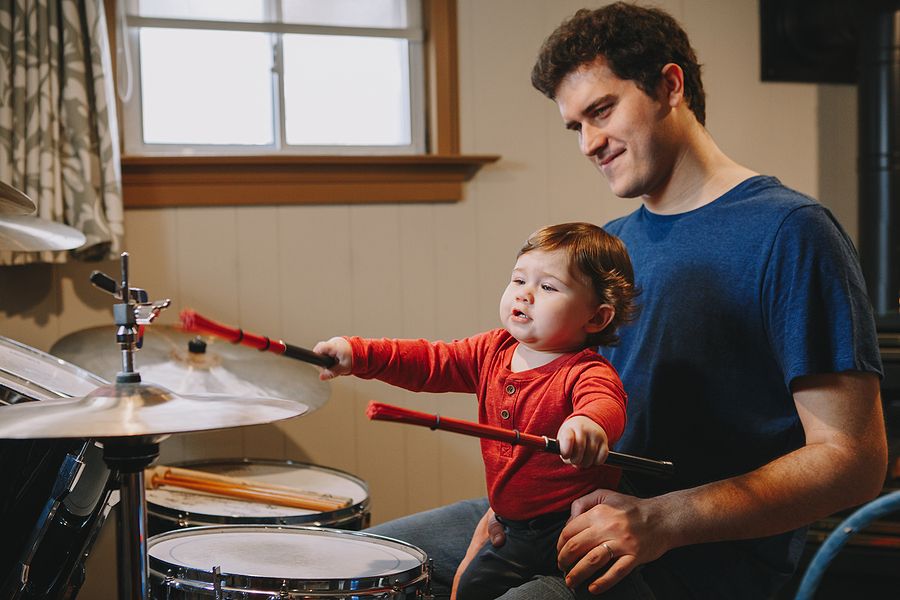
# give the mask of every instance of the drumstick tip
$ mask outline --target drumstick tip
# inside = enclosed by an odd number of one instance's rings
[[[383,412],[384,404],[374,401],[370,401],[367,407],[366,412],[366,416],[371,420],[375,420],[382,416]]]

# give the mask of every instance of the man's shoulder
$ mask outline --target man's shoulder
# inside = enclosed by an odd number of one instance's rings
[[[810,196],[785,185],[775,177],[771,176],[758,175],[745,180],[724,194],[719,200],[726,200],[721,204],[736,206],[744,208],[760,208],[770,211],[776,210],[791,211],[801,207],[810,206],[821,206],[818,202]]]

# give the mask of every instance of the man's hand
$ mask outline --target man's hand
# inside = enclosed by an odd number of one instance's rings
[[[560,450],[560,454],[564,462],[580,468],[587,468],[604,463],[609,453],[607,436],[603,428],[591,419],[581,415],[576,415],[566,420],[561,426],[557,434]]]
[[[580,498],[572,504],[571,517],[561,534],[557,545],[559,566],[566,574],[566,585],[573,588],[592,577],[599,570],[604,570],[589,586],[589,592],[598,594],[606,591],[623,579],[637,566],[656,559],[669,549],[664,533],[654,528],[655,519],[650,516],[654,500],[646,500],[625,495],[609,490],[601,489]]]
[[[505,533],[502,525],[496,520],[493,510],[489,508],[476,527],[465,556],[458,567],[456,571],[452,585],[450,600],[456,600],[456,595],[459,582],[461,576],[475,556],[490,538],[492,544],[496,547],[502,546],[505,542]]]

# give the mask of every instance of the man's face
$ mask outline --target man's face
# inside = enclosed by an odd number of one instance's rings
[[[606,178],[614,194],[620,197],[652,196],[661,192],[668,181],[677,155],[677,141],[666,118],[670,113],[670,108],[664,97],[660,99],[652,98],[639,88],[634,81],[619,79],[601,57],[594,62],[580,67],[565,77],[558,87],[555,98],[566,127],[576,132],[581,150]]]

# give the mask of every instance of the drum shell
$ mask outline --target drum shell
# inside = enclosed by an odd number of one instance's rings
[[[344,471],[312,464],[287,460],[243,458],[226,458],[180,462],[172,465],[183,468],[201,470],[253,480],[252,470],[256,467],[274,469],[285,469],[286,474],[296,469],[298,473],[315,471],[339,478],[358,487],[364,496],[349,507],[327,512],[295,511],[290,514],[276,516],[217,514],[192,511],[185,507],[168,506],[152,501],[150,492],[147,499],[148,535],[152,536],[182,528],[222,525],[280,525],[319,527],[358,531],[368,527],[371,519],[368,486],[364,481]],[[327,493],[331,491],[312,489],[316,492]],[[292,512],[288,508],[283,512]]]
[[[111,507],[115,477],[102,460],[102,449],[93,440],[75,439],[23,439],[19,440],[0,440],[0,471],[6,484],[0,488],[0,517],[3,523],[3,543],[0,549],[0,595],[16,599],[49,599],[74,597],[83,582],[84,562]],[[85,395],[107,381],[72,364],[0,335],[0,407],[24,402],[49,401]],[[69,467],[76,463],[80,465],[68,491],[59,488],[70,476]],[[21,564],[24,559],[29,565],[26,585],[21,585]]]
[[[314,527],[237,525],[226,525],[189,528],[171,531],[151,537],[148,542],[149,574],[152,600],[205,600],[211,598],[226,600],[295,600],[306,599],[327,600],[383,598],[401,600],[430,599],[430,585],[431,567],[426,555],[421,549],[401,541],[361,532]],[[238,573],[224,572],[218,575],[212,571],[168,562],[154,555],[154,546],[175,537],[223,533],[261,533],[330,537],[336,536],[368,542],[387,544],[403,549],[418,561],[418,566],[388,574],[342,577],[298,579],[289,576],[267,577],[249,576]],[[216,579],[220,587],[216,589]]]

